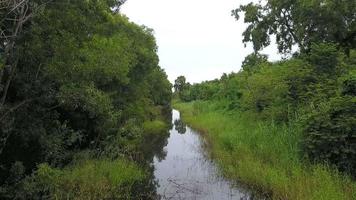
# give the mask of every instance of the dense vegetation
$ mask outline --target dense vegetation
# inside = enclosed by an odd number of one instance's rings
[[[356,184],[349,179],[355,179],[356,165],[356,40],[356,3],[352,1],[309,1],[304,0],[290,1],[281,1],[269,0],[263,3],[244,5],[232,12],[236,19],[244,11],[244,19],[248,26],[244,34],[244,42],[252,42],[255,52],[245,58],[241,70],[237,73],[225,74],[219,79],[191,85],[182,77],[177,78],[175,84],[175,94],[184,102],[196,102],[175,105],[183,111],[183,117],[194,126],[207,132],[213,144],[213,153],[221,162],[224,172],[250,184],[273,192],[273,197],[279,199],[356,199]],[[271,43],[272,35],[276,35],[276,40],[280,52],[291,57],[277,62],[269,62],[267,56],[258,52]],[[300,49],[292,55],[290,55],[293,45],[297,45]]]
[[[136,162],[142,149],[146,132],[151,133],[168,129],[161,116],[170,110],[171,86],[164,71],[158,65],[157,46],[151,30],[129,22],[126,17],[121,15],[118,10],[123,1],[117,0],[78,0],[60,1],[24,0],[20,1],[6,0],[0,2],[1,27],[0,77],[0,199],[87,199],[130,198],[133,192],[138,192],[135,188],[138,184],[147,185],[142,183],[148,175]]]
[[[158,197],[154,190],[151,161],[154,155],[164,157],[162,150],[168,127],[171,96],[171,86],[164,71],[159,67],[156,42],[150,29],[130,22],[118,11],[125,0],[2,0],[0,7],[0,199],[154,199]],[[264,191],[276,199],[356,199],[356,95],[356,1],[343,0],[268,0],[262,3],[249,3],[231,12],[239,20],[242,11],[247,26],[243,41],[253,43],[254,53],[246,57],[240,72],[222,75],[221,79],[190,85],[183,76],[177,78],[174,86],[176,96],[186,103],[175,104],[182,111],[186,121],[207,133],[212,145],[212,153],[217,159],[225,174]],[[267,56],[258,52],[269,45],[275,37],[278,50],[291,58],[276,62],[269,62]],[[298,47],[298,51],[291,55],[293,47]],[[184,124],[176,127],[184,129]]]
[[[278,124],[269,120],[262,120],[257,118],[255,114],[236,110],[228,111],[223,109],[225,103],[217,101],[195,101],[188,103],[176,103],[174,106],[181,111],[184,121],[196,129],[203,133],[209,143],[212,157],[219,165],[222,172],[225,176],[239,183],[247,186],[258,193],[273,199],[313,199],[317,200],[322,199],[340,199],[353,200],[356,196],[356,184],[351,178],[324,164],[313,164],[305,160],[301,156],[300,142],[303,137],[301,133],[302,127],[299,123],[293,122],[286,124]]]

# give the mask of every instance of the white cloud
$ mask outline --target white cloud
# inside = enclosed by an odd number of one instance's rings
[[[155,35],[159,48],[160,65],[165,69],[171,82],[178,76],[182,75],[186,76],[188,81],[193,82],[200,82],[204,80],[209,80],[220,77],[223,72],[239,71],[242,62],[246,55],[252,52],[252,47],[244,48],[242,41],[242,33],[246,26],[242,20],[236,21],[231,15],[231,10],[236,8],[241,4],[245,4],[251,1],[243,0],[223,0],[219,1],[209,0],[128,0],[123,6],[121,11],[131,19],[134,23],[143,24],[154,29]],[[276,47],[272,46],[264,51],[269,53],[271,59],[274,60],[281,58],[277,53]]]

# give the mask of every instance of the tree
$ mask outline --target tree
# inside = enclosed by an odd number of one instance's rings
[[[324,43],[318,44],[313,43],[311,46],[310,53],[307,59],[314,67],[316,72],[319,74],[325,74],[336,75],[336,68],[338,64],[339,54],[339,53],[336,46],[337,45]]]
[[[16,110],[20,107],[33,100],[31,99],[25,99],[17,104],[5,110],[5,102],[9,91],[10,85],[13,80],[15,76],[19,61],[20,47],[18,43],[22,36],[24,27],[28,21],[32,18],[34,14],[39,7],[37,3],[29,0],[5,0],[0,2],[0,48],[1,46],[0,55],[0,101],[0,125],[7,115]],[[8,134],[0,138],[0,154],[2,153],[4,145],[7,141],[10,135]]]
[[[261,3],[256,4],[252,3],[240,6],[240,8],[233,10],[232,14],[238,21],[241,11],[245,13],[244,21],[249,24],[243,35],[244,37],[243,42],[252,42],[256,52],[269,45],[271,41],[271,35],[275,35],[279,52],[285,53],[289,53],[294,45],[298,45],[302,53],[308,50],[313,42],[328,42],[335,43],[349,51],[349,49],[356,47],[356,11],[356,5],[355,1],[341,0],[283,0],[268,0],[264,5]]]
[[[11,73],[5,72],[1,84],[11,80],[6,93],[0,92],[0,96],[6,99],[0,115],[0,199],[14,199],[19,181],[34,171],[37,164],[45,162],[54,167],[63,167],[72,161],[74,154],[83,150],[88,151],[93,155],[107,156],[132,153],[136,151],[143,134],[143,122],[156,119],[164,108],[169,108],[171,97],[171,86],[164,71],[159,67],[156,41],[150,29],[132,23],[124,16],[115,11],[120,0],[77,0],[75,1],[51,1],[34,15],[28,10],[31,22],[21,23],[22,31],[12,43],[14,48],[7,48],[14,52],[10,57],[1,47],[0,60],[7,65]],[[14,25],[26,15],[20,10],[20,15],[14,13],[14,17],[8,16],[9,19],[16,19],[12,24],[6,19],[0,23],[1,30],[7,30],[6,34],[13,35]],[[17,2],[21,4],[15,8],[26,10],[42,0],[1,1],[6,6]],[[1,42],[2,47],[11,45],[11,38],[2,37]],[[1,16],[8,14],[3,9],[13,9],[1,6]],[[45,188],[38,188],[42,192]]]
[[[241,67],[242,67],[243,70],[249,73],[249,74],[254,73],[260,70],[261,65],[268,62],[268,58],[267,55],[257,53],[253,53],[249,55],[248,55],[243,62]]]
[[[10,84],[14,77],[18,62],[18,49],[17,42],[22,34],[24,25],[33,15],[35,11],[36,5],[29,0],[5,0],[0,2],[0,6],[1,10],[0,15],[1,19],[0,24],[0,45],[1,45],[3,61],[6,67],[0,68],[0,112],[2,112],[8,92]],[[0,117],[2,117],[1,113]],[[4,82],[4,84],[1,83]]]
[[[176,93],[177,92],[182,92],[186,84],[186,78],[183,76],[179,76],[175,81],[174,88]]]

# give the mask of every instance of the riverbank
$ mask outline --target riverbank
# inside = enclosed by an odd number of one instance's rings
[[[212,155],[220,167],[224,175],[234,180],[244,183],[257,190],[262,191],[274,199],[314,199],[318,200],[323,199],[356,199],[356,184],[348,177],[342,175],[326,166],[320,165],[312,165],[302,159],[301,156],[299,143],[301,136],[301,129],[295,121],[288,124],[277,124],[267,121],[260,121],[246,113],[236,112],[228,112],[217,109],[215,102],[201,102],[183,103],[175,102],[174,107],[182,113],[183,120],[194,128],[205,133],[205,136],[210,143]]]
[[[63,166],[58,167],[45,163],[39,164],[36,170],[17,185],[15,193],[18,199],[73,199],[77,200],[96,199],[157,199],[161,198],[157,194],[154,173],[153,162],[155,155],[164,155],[164,147],[167,143],[167,139],[169,136],[169,131],[172,127],[172,110],[159,107],[155,107],[156,113],[152,119],[139,123],[135,121],[128,125],[123,129],[123,133],[130,134],[128,137],[116,135],[109,138],[100,150],[82,150],[75,153],[69,163]],[[21,165],[17,164],[13,169],[18,171],[21,170]],[[8,192],[0,189],[0,194]]]
[[[140,197],[135,190],[145,182],[148,177],[147,173],[133,162],[122,159],[111,160],[87,159],[65,168],[61,169],[51,167],[47,164],[40,164],[35,174],[24,182],[24,187],[23,194],[18,193],[18,195],[32,196],[36,199],[40,199],[43,191],[47,194],[49,199],[73,199],[77,200],[98,199],[134,199]]]

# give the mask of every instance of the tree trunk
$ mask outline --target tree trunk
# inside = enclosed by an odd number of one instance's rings
[[[0,101],[0,108],[4,105],[7,97],[8,92],[11,82],[14,77],[16,73],[17,64],[18,62],[18,58],[10,69],[10,73],[6,81],[5,86],[3,90],[3,94]]]
[[[0,109],[1,111],[5,103],[10,85],[15,75],[18,62],[18,56],[16,52],[16,41],[20,34],[21,34],[24,23],[32,16],[29,6],[29,0],[21,0],[17,1],[9,0],[14,2],[10,3],[7,3],[7,10],[10,10],[9,15],[12,15],[12,13],[16,13],[10,18],[13,22],[13,26],[8,33],[9,35],[5,37],[7,41],[1,41],[6,44],[5,51],[5,63],[9,65],[10,67],[8,76],[5,76],[4,87],[1,91],[0,104]],[[1,79],[4,78],[2,74]]]
[[[0,71],[0,95],[3,90],[2,81],[2,80],[4,72],[4,68],[1,68]]]

